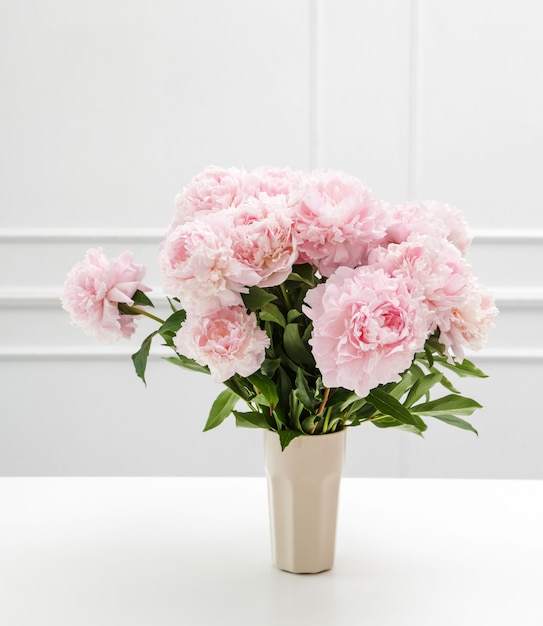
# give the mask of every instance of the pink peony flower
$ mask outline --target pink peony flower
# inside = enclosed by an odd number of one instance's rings
[[[379,384],[400,380],[400,374],[409,367],[415,354],[423,348],[431,326],[431,315],[423,299],[409,290],[400,278],[388,276],[382,269],[370,270],[364,266],[356,269],[341,267],[324,283],[307,292],[303,311],[313,322],[313,332],[310,341],[317,366],[322,374],[323,383],[328,387],[343,387],[354,391],[363,398]]]
[[[489,329],[494,326],[494,319],[498,313],[492,294],[485,287],[481,286],[476,278],[472,277],[468,284],[467,294],[461,304],[452,308],[448,323],[441,325],[440,342],[450,349],[456,358],[461,361],[464,359],[464,346],[474,350],[479,350],[484,346]]]
[[[299,207],[295,219],[295,227],[298,246],[302,259],[315,265],[322,276],[329,276],[340,266],[356,267],[365,264],[370,244],[384,237],[386,230],[386,212],[381,202],[374,198],[370,190],[357,179],[339,172],[330,171],[326,172],[316,172],[304,179],[301,186]]]
[[[174,343],[179,353],[195,360],[202,365],[208,366],[215,381],[224,382],[236,373],[242,376],[249,376],[258,370],[265,357],[265,350],[269,345],[270,340],[266,333],[258,327],[255,313],[248,314],[243,306],[235,306],[218,310],[203,316],[189,315],[174,339]]]
[[[163,243],[159,257],[159,263],[163,288],[166,294],[179,298],[184,308],[202,312],[222,307],[241,304],[240,287],[243,283],[243,266],[234,258],[231,239],[225,231],[216,230],[216,224],[197,219],[177,227]]]
[[[211,166],[195,176],[184,190],[176,196],[175,203],[176,211],[167,235],[178,226],[204,213],[221,211],[232,206],[236,206],[248,197],[253,196],[258,192],[260,182],[258,177],[236,168],[224,168]]]
[[[262,193],[257,197],[250,197],[237,207],[231,207],[216,214],[205,214],[176,228],[163,243],[159,258],[163,287],[167,294],[180,298],[184,308],[203,312],[223,307],[241,304],[240,293],[246,293],[249,286],[273,286],[282,283],[290,273],[298,254],[293,237],[291,212],[287,206],[285,195],[270,197]]]
[[[303,179],[304,175],[301,171],[296,171],[286,168],[259,167],[250,172],[259,180],[258,189],[258,193],[265,193],[270,196],[284,195],[289,201],[295,197],[298,193],[299,187]]]
[[[410,290],[423,296],[430,310],[434,315],[434,329],[437,325],[441,328],[448,326],[452,308],[460,306],[466,296],[471,276],[471,268],[457,248],[445,238],[439,238],[413,233],[402,244],[391,244],[386,248],[377,248],[369,254],[369,267],[383,269],[390,275],[401,279]]]
[[[69,313],[74,324],[81,327],[87,334],[95,336],[99,341],[108,342],[122,338],[129,338],[135,330],[134,316],[120,314],[117,304],[122,303],[132,306],[134,293],[138,290],[149,291],[141,282],[145,274],[145,267],[134,264],[132,252],[125,252],[116,259],[108,259],[100,249],[89,249],[83,262],[77,263],[68,274],[61,298],[63,308]]]
[[[293,238],[292,214],[287,205],[287,198],[282,195],[271,197],[262,192],[258,198],[249,198],[239,206],[223,213],[220,217],[229,220],[224,225],[231,237],[233,257],[247,270],[242,279],[247,286],[257,285],[261,287],[275,286],[284,281],[290,273],[298,255],[295,242]]]
[[[441,202],[431,201],[433,202],[411,202],[397,206],[392,210],[389,225],[388,223],[385,245],[389,243],[400,243],[408,239],[411,233],[425,234],[439,238],[445,237],[465,255],[472,238],[469,232],[463,213],[458,209]]]

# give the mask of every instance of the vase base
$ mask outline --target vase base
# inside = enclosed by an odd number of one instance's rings
[[[296,569],[298,568],[280,567],[279,565],[273,564],[277,569],[284,572],[296,575],[309,575],[307,576],[315,575],[329,571],[333,568],[333,566],[325,567],[322,569],[308,570],[308,568],[304,568]]]

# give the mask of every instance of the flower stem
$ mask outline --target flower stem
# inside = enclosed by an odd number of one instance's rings
[[[330,406],[327,411],[323,426],[323,431],[322,429],[323,434],[327,433],[328,429],[329,420],[332,410],[332,406]]]
[[[326,387],[324,392],[324,396],[318,410],[317,415],[319,415],[323,412],[329,397],[330,393],[330,388]]]
[[[291,308],[291,304],[289,296],[284,284],[285,283],[281,283],[280,287],[282,295],[288,310],[292,309]]]
[[[122,314],[137,315],[143,315],[153,320],[162,325],[165,321],[143,309],[141,309],[123,304],[119,304],[119,309]]]

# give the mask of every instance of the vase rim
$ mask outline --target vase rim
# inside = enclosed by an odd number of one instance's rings
[[[314,439],[320,438],[338,435],[342,435],[346,434],[348,428],[342,428],[342,429],[331,432],[314,435],[314,434],[302,433],[292,440],[294,441],[300,438],[316,438]],[[264,429],[266,434],[279,436],[277,431],[269,429]]]

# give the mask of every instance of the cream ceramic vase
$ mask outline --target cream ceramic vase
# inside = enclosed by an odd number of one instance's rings
[[[265,467],[268,485],[272,558],[274,563],[279,569],[294,573],[316,573],[331,569],[334,561],[339,488],[343,469],[345,453],[346,430],[329,434],[297,437],[282,451],[277,433],[265,430]]]

